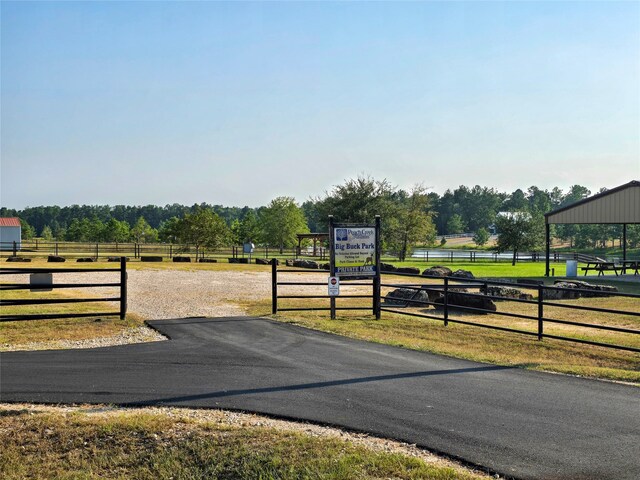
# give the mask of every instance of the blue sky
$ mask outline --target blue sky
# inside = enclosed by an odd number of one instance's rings
[[[362,173],[407,189],[419,181],[439,193],[462,184],[493,186],[506,191],[535,185],[545,188],[583,184],[594,190],[640,179],[640,2],[444,2],[378,3],[97,2],[1,2],[1,205],[16,208],[46,204],[134,204],[201,203],[260,206],[281,195],[293,196],[301,202]]]

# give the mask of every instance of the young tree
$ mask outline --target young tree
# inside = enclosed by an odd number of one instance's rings
[[[35,230],[27,221],[20,218],[21,228],[21,238],[24,240],[29,240],[34,238],[36,234]]]
[[[88,221],[88,236],[87,240],[97,242],[104,241],[106,233],[106,226],[98,217],[94,217],[94,218]]]
[[[429,199],[425,187],[421,185],[415,185],[410,193],[407,197],[400,200],[400,207],[397,216],[384,221],[389,224],[389,231],[390,237],[385,240],[387,245],[398,252],[398,257],[400,261],[404,261],[410,249],[418,243],[429,244],[435,242],[436,231],[429,208]]]
[[[450,218],[447,223],[447,233],[451,235],[456,234],[463,233],[465,229],[465,225],[462,217],[458,214],[453,214]]]
[[[45,225],[42,230],[41,236],[44,240],[49,241],[53,240],[53,233],[51,228],[47,225]]]
[[[104,240],[108,242],[126,242],[130,238],[131,234],[130,228],[128,223],[124,221],[120,221],[115,219],[116,218],[111,218],[105,226],[104,233]]]
[[[183,233],[184,222],[179,218],[174,216],[162,223],[160,226],[158,233],[159,238],[164,242],[171,243],[176,243],[181,242],[182,237],[184,236]]]
[[[277,197],[261,212],[259,220],[262,232],[262,237],[269,245],[278,246],[282,254],[284,247],[292,247],[297,245],[297,233],[308,233],[309,231],[304,214],[301,209],[295,202],[294,198],[290,197]]]
[[[473,237],[473,241],[476,245],[481,247],[487,243],[490,237],[490,235],[487,229],[483,228],[479,228],[476,232]]]
[[[157,241],[157,231],[150,226],[147,222],[143,216],[139,217],[134,226],[131,230],[131,235],[136,243],[149,243]]]
[[[231,235],[228,227],[224,220],[209,208],[199,208],[192,214],[187,213],[182,221],[183,223],[180,229],[182,241],[194,245],[197,251],[204,253],[204,248],[215,249],[228,244]]]
[[[253,210],[248,210],[245,215],[239,223],[238,230],[238,242],[243,243],[249,241],[256,242],[260,242],[262,239],[261,235],[262,233],[258,218]]]
[[[498,231],[498,238],[496,248],[498,252],[512,250],[513,254],[512,265],[516,266],[517,252],[525,250],[532,250],[542,245],[544,240],[544,221],[542,215],[533,215],[528,212],[511,212],[497,216],[496,224]]]
[[[79,242],[89,241],[90,230],[91,228],[89,220],[85,218],[81,220],[74,218],[65,233],[65,240]]]

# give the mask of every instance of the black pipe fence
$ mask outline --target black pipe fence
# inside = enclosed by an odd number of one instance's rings
[[[248,260],[249,254],[243,252],[243,246],[231,246],[222,248],[212,249],[194,245],[163,243],[131,243],[71,242],[60,241],[24,240],[20,242],[0,242],[0,257],[20,256],[28,258],[39,257],[45,257],[50,255],[61,256],[72,259],[86,257],[95,259],[126,256],[136,259],[146,256],[152,256],[170,259],[179,256],[191,257],[197,260],[201,258],[228,259],[243,259]],[[287,258],[312,257],[312,251],[305,248],[283,248],[268,246],[255,247],[251,259],[260,258],[268,259],[274,257]],[[327,258],[328,253],[326,248],[317,248],[316,257],[322,260]]]
[[[70,259],[75,258],[90,257],[94,259],[125,256],[136,259],[146,256],[153,256],[171,259],[177,256],[187,256],[195,259],[208,258],[223,260],[234,258],[247,262],[250,256],[243,252],[242,246],[232,246],[215,249],[210,249],[192,245],[165,243],[137,243],[133,242],[119,243],[91,242],[46,241],[38,239],[15,242],[0,242],[0,257],[17,256],[30,257],[63,256]],[[452,262],[511,262],[512,254],[485,250],[439,249],[417,249],[406,259],[415,262],[429,262],[433,263]],[[306,257],[325,260],[329,258],[329,250],[324,247],[317,247],[315,257],[312,247],[292,248],[283,248],[268,246],[257,246],[251,255],[251,259],[292,258]],[[568,260],[575,260],[582,263],[598,261],[599,257],[573,252],[551,252],[550,261],[556,263]],[[516,257],[518,262],[545,262],[544,252],[519,252]],[[383,261],[394,261],[398,256],[393,252],[387,252],[383,257]]]
[[[339,299],[350,299],[359,298],[372,300],[372,305],[367,307],[361,306],[340,306],[336,304],[333,310],[371,310],[375,316],[376,310],[376,306],[374,294],[375,290],[373,279],[364,279],[347,281],[343,280],[343,285],[354,286],[367,286],[372,289],[372,293],[363,295],[342,295],[338,296],[322,295],[307,295],[293,294],[283,295],[279,293],[279,286],[303,286],[307,287],[314,286],[324,286],[328,288],[328,282],[308,282],[280,281],[278,277],[279,273],[314,274],[318,274],[319,270],[313,270],[301,268],[278,268],[278,263],[272,259],[271,265],[272,267],[272,314],[285,311],[304,311],[321,310],[332,311],[332,306],[324,307],[309,306],[303,307],[279,307],[278,299],[303,299],[307,301],[314,299],[326,299],[330,301],[332,298]],[[324,271],[325,275],[329,276],[329,272]]]
[[[371,310],[373,315],[384,312],[440,321],[446,326],[452,323],[536,337],[540,341],[547,338],[635,352],[640,352],[640,347],[608,343],[582,338],[554,334],[544,331],[550,325],[564,325],[618,333],[633,336],[640,335],[640,330],[616,325],[596,324],[562,318],[550,318],[549,309],[561,308],[569,311],[594,312],[640,318],[640,308],[636,311],[565,303],[556,299],[559,292],[570,292],[571,296],[582,295],[590,297],[600,296],[637,299],[640,307],[640,295],[608,291],[597,291],[581,288],[568,288],[528,283],[517,283],[501,281],[427,276],[411,274],[383,272],[382,277],[400,276],[420,279],[419,283],[396,283],[382,282],[380,287],[416,290],[416,295],[410,298],[394,298],[379,296],[377,303],[374,295],[340,295],[336,297],[325,295],[281,295],[278,286],[294,286],[299,287],[326,286],[327,282],[280,281],[278,273],[311,273],[328,275],[328,272],[299,269],[280,269],[272,262],[272,314],[287,311],[329,311],[331,308],[310,305],[282,308],[277,301],[281,299],[326,299],[335,298],[339,303],[341,299],[365,298],[372,300],[372,307],[361,307],[337,306],[335,310]],[[454,295],[458,297],[512,302],[534,306],[535,314],[494,310],[482,307],[464,305],[459,301],[454,301]],[[536,326],[535,331],[467,320],[463,318],[464,313],[487,314],[532,322]],[[515,298],[490,294],[490,287],[505,287],[534,291],[537,295],[530,298]],[[438,302],[431,300],[431,295],[427,295],[428,300],[414,299],[420,291],[438,294]],[[372,281],[350,281],[342,285],[372,287]],[[406,311],[401,307],[389,305],[389,300],[399,303],[418,311]]]
[[[31,275],[30,283],[0,283],[0,291],[30,290],[34,292],[38,292],[38,296],[46,291],[71,288],[78,289],[113,287],[119,287],[121,293],[116,297],[66,298],[31,298],[9,299],[3,297],[0,301],[0,307],[4,310],[8,307],[12,307],[32,305],[48,305],[95,302],[119,302],[119,308],[117,312],[111,311],[74,313],[18,314],[13,313],[5,314],[0,314],[0,322],[13,321],[68,318],[94,317],[105,316],[117,316],[121,319],[125,318],[127,310],[127,282],[126,259],[122,256],[119,268],[104,268],[100,269],[80,268],[0,268],[0,275]],[[46,274],[53,280],[53,275],[62,275],[68,273],[96,273],[119,272],[119,282],[89,283],[59,283],[49,282],[43,283],[35,282],[33,275]]]

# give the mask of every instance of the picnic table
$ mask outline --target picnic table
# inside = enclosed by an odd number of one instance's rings
[[[622,270],[623,274],[626,274],[628,269],[634,272],[633,275],[639,275],[640,264],[640,260],[629,260],[627,261],[622,262]]]
[[[625,267],[617,264],[613,262],[607,262],[595,261],[593,262],[587,262],[587,266],[580,268],[585,272],[584,275],[586,276],[588,272],[593,270],[598,272],[598,276],[604,275],[604,272],[607,271],[613,270],[618,277],[618,270],[623,271]]]

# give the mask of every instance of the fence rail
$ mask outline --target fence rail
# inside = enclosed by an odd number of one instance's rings
[[[76,273],[96,273],[119,272],[120,282],[88,283],[52,283],[41,284],[32,282],[26,283],[0,283],[0,291],[13,291],[20,290],[45,291],[69,288],[92,288],[119,287],[120,292],[118,297],[64,298],[29,298],[7,299],[5,294],[0,301],[0,306],[3,310],[8,307],[35,305],[53,305],[79,303],[108,302],[119,302],[119,311],[75,313],[17,314],[0,314],[0,322],[62,318],[73,318],[107,316],[117,316],[121,319],[125,318],[127,310],[127,282],[126,259],[122,256],[119,268],[96,269],[82,268],[0,268],[0,276],[9,275],[57,274]]]
[[[29,241],[24,240],[20,242],[0,242],[0,257],[6,257],[19,255],[25,257],[40,257],[52,255],[70,258],[79,258],[88,257],[94,259],[125,256],[136,259],[146,256],[156,256],[169,259],[181,256],[191,257],[197,260],[201,258],[231,259],[248,259],[249,255],[243,252],[242,246],[234,246],[216,249],[207,249],[191,245],[156,243],[130,243],[50,242],[38,240]],[[297,258],[303,256],[312,256],[312,251],[305,248],[286,248],[281,250],[277,247],[267,246],[255,247],[255,249],[250,258],[262,258],[267,259],[275,257],[284,258]],[[323,248],[317,248],[316,258],[325,259],[327,255],[327,250]]]
[[[53,255],[73,259],[88,257],[94,259],[125,256],[136,259],[148,256],[153,256],[168,259],[185,256],[195,260],[204,259],[229,260],[245,262],[249,260],[249,255],[244,253],[241,245],[216,249],[205,249],[190,245],[161,243],[145,244],[140,243],[60,242],[37,240],[24,240],[20,242],[0,242],[0,257],[19,256],[29,258]],[[426,249],[418,248],[413,251],[409,259],[418,262],[507,262],[512,260],[512,254],[481,250],[443,249]],[[251,259],[291,258],[308,257],[323,260],[328,259],[328,249],[317,246],[315,257],[311,247],[281,249],[270,246],[258,246],[251,255]],[[600,261],[603,260],[597,256],[573,252],[552,252],[550,260],[555,263],[570,260],[576,260],[581,263]],[[516,257],[518,262],[541,262],[545,260],[544,252],[519,252]],[[398,256],[389,251],[383,260],[391,261]]]
[[[283,295],[279,294],[279,286],[328,286],[328,282],[309,282],[279,281],[278,276],[279,273],[318,274],[319,270],[299,269],[287,268],[279,269],[277,262],[272,260],[271,264],[272,268],[272,313],[276,314],[280,311],[304,311],[323,310],[334,312],[338,310],[371,310],[375,315],[376,311],[376,306],[374,293],[375,287],[372,281],[365,281],[357,280],[345,282],[350,286],[368,286],[372,288],[372,294],[366,295],[342,295],[338,296],[320,295]],[[335,305],[326,307],[280,307],[278,303],[278,299],[325,299],[330,300],[341,298],[359,298],[372,300],[372,306],[364,307],[352,307]],[[329,275],[329,272],[323,271],[325,275]]]
[[[287,311],[309,311],[313,310],[330,311],[329,307],[305,305],[300,307],[292,307],[282,308],[277,301],[281,299],[337,299],[367,298],[372,300],[372,307],[362,307],[336,306],[336,310],[371,310],[373,314],[383,312],[441,321],[446,326],[451,323],[490,329],[536,337],[540,341],[546,338],[634,352],[640,352],[640,347],[602,342],[574,336],[559,335],[545,331],[547,325],[565,325],[587,329],[600,330],[633,336],[640,335],[640,330],[626,326],[597,324],[549,316],[549,309],[558,308],[570,311],[591,312],[640,317],[640,309],[636,311],[563,303],[555,298],[563,291],[593,296],[594,290],[571,288],[500,281],[427,276],[392,272],[382,272],[381,276],[386,277],[397,276],[418,278],[420,283],[401,283],[381,282],[380,287],[411,289],[417,291],[437,291],[442,295],[436,303],[428,296],[429,300],[417,300],[413,298],[394,299],[416,309],[422,307],[429,313],[404,310],[400,308],[382,304],[382,295],[376,300],[375,295],[340,295],[336,297],[325,295],[282,295],[277,288],[282,285],[305,287],[327,285],[327,282],[310,282],[280,281],[277,274],[286,272],[328,274],[317,270],[299,270],[279,269],[272,263],[272,314]],[[486,299],[530,305],[534,308],[535,314],[493,310],[464,305],[452,300],[453,294],[467,298]],[[508,326],[466,320],[458,314],[463,312],[508,317],[533,323],[534,329],[530,330]],[[532,299],[514,298],[490,294],[488,289],[493,286],[523,289],[536,292],[538,296]],[[612,297],[640,299],[640,295],[607,291],[595,293]],[[366,286],[371,288],[372,282],[346,282],[342,285]],[[440,310],[431,310],[432,305]],[[436,282],[425,285],[425,281]]]

